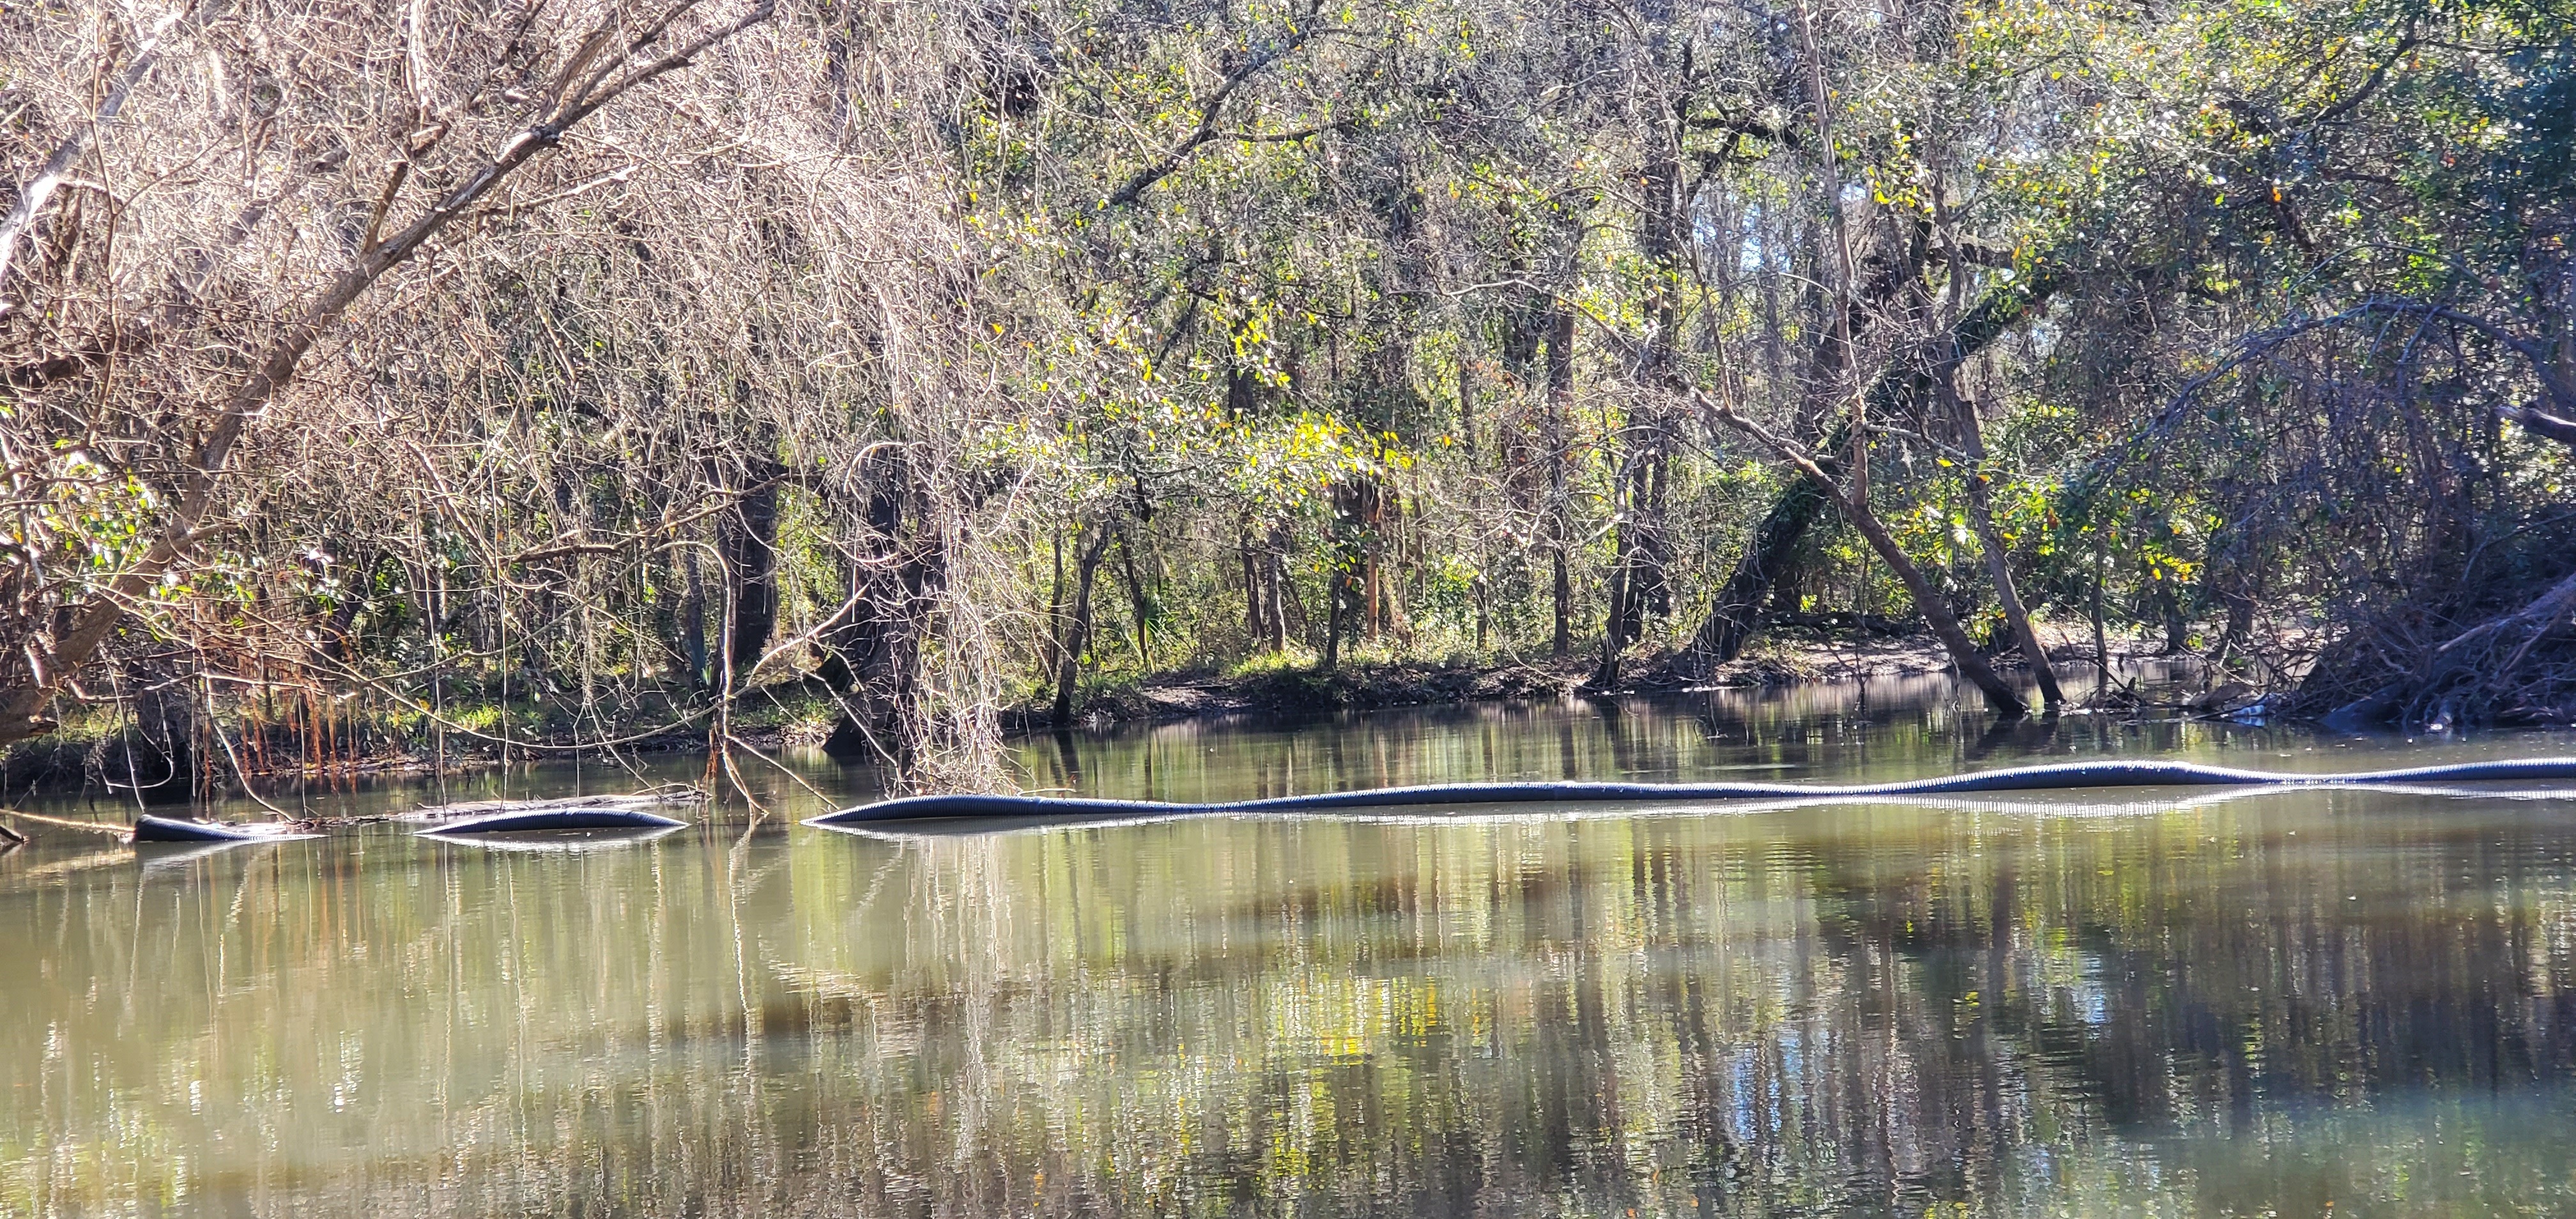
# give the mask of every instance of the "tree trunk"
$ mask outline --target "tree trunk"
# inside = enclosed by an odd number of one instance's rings
[[[1358,635],[1363,641],[1374,642],[1383,631],[1386,618],[1381,564],[1378,560],[1379,509],[1374,482],[1364,482],[1361,486],[1361,518],[1364,531],[1360,554]]]
[[[2163,578],[2161,573],[2150,573],[2147,583],[2153,603],[2162,621],[2165,635],[2164,654],[2171,655],[2183,653],[2188,647],[2188,623],[2171,580]]]
[[[733,624],[729,646],[730,661],[738,678],[750,675],[752,667],[765,652],[776,623],[780,599],[775,574],[775,543],[779,517],[782,468],[774,460],[755,464],[749,472],[750,484],[733,510],[719,517],[719,548],[725,562],[732,592]]]
[[[1287,558],[1291,542],[1290,533],[1283,527],[1274,527],[1268,551],[1269,584],[1272,606],[1271,625],[1273,651],[1285,651],[1291,634],[1302,643],[1311,637],[1310,623],[1287,566]]]
[[[1627,643],[1625,634],[1629,617],[1628,592],[1629,575],[1625,545],[1614,543],[1619,551],[1613,562],[1601,655],[1590,683],[1593,688],[1606,693],[1617,686],[1621,655]]]
[[[190,689],[192,682],[158,663],[139,663],[126,666],[124,683],[133,720],[122,749],[126,781],[139,802],[152,805],[186,804],[194,793],[197,766],[198,706]],[[308,736],[316,737],[312,744],[319,748],[317,725],[308,725]]]
[[[2047,708],[2061,708],[2065,699],[2047,652],[2035,632],[2011,575],[2003,537],[1994,522],[1986,464],[1987,453],[1982,436],[1982,423],[1975,403],[1959,396],[1945,379],[1941,392],[1953,410],[1970,462],[1965,478],[1972,526],[1978,536],[1988,572],[2012,636],[2033,673]]]
[[[1092,597],[1097,571],[1105,555],[1111,531],[1102,525],[1091,544],[1078,550],[1072,614],[1056,647],[1057,663],[1051,722],[1060,728],[1070,725],[1078,692],[1081,659],[1087,649],[1092,620]]]
[[[1554,611],[1552,657],[1561,661],[1570,654],[1570,602],[1571,594],[1569,565],[1563,541],[1559,540],[1551,548],[1552,572],[1552,600]]]
[[[2107,687],[2112,667],[2108,652],[2103,601],[2106,590],[2108,555],[2098,530],[2095,541],[2095,559],[2090,601],[2090,616],[2097,672],[2096,679],[2097,690]]]
[[[2064,697],[2046,650],[2037,636],[2010,573],[2004,541],[1993,521],[1988,491],[1980,474],[1971,473],[1969,495],[1971,520],[1985,554],[1985,562],[2011,635],[2030,667],[2040,689],[2045,706],[2055,708],[2063,705]]]
[[[1646,618],[1669,618],[1671,611],[1669,567],[1671,551],[1667,512],[1671,464],[1670,448],[1665,443],[1670,437],[1661,435],[1648,472],[1645,513],[1635,544],[1631,598],[1638,619],[1632,624],[1631,639],[1643,637]]]
[[[1052,578],[1047,608],[1039,641],[1039,672],[1050,679],[1057,672],[1060,662],[1060,650],[1065,631],[1066,597],[1068,590],[1065,577],[1063,532],[1053,530],[1050,539]]]
[[[2229,574],[2217,583],[2217,596],[2226,608],[2225,626],[2212,663],[2213,670],[2225,672],[2251,652],[2253,622],[2260,598],[2255,577],[2240,570]]]
[[[1674,660],[1676,674],[1694,680],[1708,677],[1718,666],[1736,658],[1753,634],[1763,607],[1776,583],[1785,576],[1817,515],[1828,503],[1824,491],[1802,478],[1783,491],[1759,523],[1747,547],[1712,601],[1710,611],[1688,646]],[[1840,476],[1839,445],[1829,445],[1827,453],[1816,460],[1830,475]]]
[[[869,460],[865,523],[854,543],[848,569],[851,614],[848,622],[827,634],[827,660],[818,674],[842,700],[842,718],[822,747],[830,756],[900,763],[908,759],[919,724],[909,718],[920,695],[919,670],[924,636],[934,626],[933,611],[948,570],[944,541],[926,518],[928,500],[901,450],[889,450]]]
[[[1150,651],[1150,602],[1135,566],[1132,542],[1121,529],[1119,547],[1121,566],[1131,605],[1135,648],[1141,673],[1150,675],[1153,669]]]
[[[860,521],[845,566],[845,592],[848,605],[844,620],[821,633],[824,655],[816,675],[837,695],[860,687],[878,667],[884,652],[893,600],[891,571],[899,551],[903,517],[903,474],[899,457],[871,456],[862,474],[868,487]]]
[[[1247,648],[1258,650],[1268,635],[1261,578],[1256,563],[1248,526],[1238,530],[1238,554],[1244,599]]]
[[[1841,501],[1846,516],[1905,585],[1921,613],[1950,654],[1961,675],[1978,688],[1995,714],[2009,718],[2026,714],[2027,708],[2019,696],[1984,660],[1949,605],[1865,504]]]
[[[1548,510],[1554,620],[1552,656],[1562,662],[1571,652],[1571,586],[1568,551],[1571,531],[1570,511],[1568,414],[1573,386],[1573,312],[1557,306],[1549,314],[1547,334],[1545,442],[1547,447],[1549,505]]]
[[[1323,672],[1332,672],[1338,667],[1340,642],[1355,594],[1354,582],[1349,573],[1337,569],[1328,576],[1329,598],[1328,620],[1320,667]]]
[[[693,548],[684,552],[683,561],[685,591],[679,617],[679,637],[676,643],[676,650],[686,666],[689,685],[694,690],[703,690],[707,687],[709,650],[706,634],[706,603],[705,586],[700,574],[698,552]]]
[[[1619,651],[1643,636],[1647,615],[1669,615],[1664,511],[1667,470],[1676,432],[1669,399],[1652,393],[1639,402],[1627,433],[1635,438],[1625,489],[1627,502],[1620,533],[1604,663],[1595,684],[1616,685]],[[1687,191],[1681,167],[1681,133],[1672,119],[1691,110],[1693,93],[1687,87],[1667,106],[1655,108],[1640,177],[1639,252],[1654,271],[1647,288],[1646,314],[1650,321],[1640,378],[1652,386],[1670,377],[1682,318],[1680,285],[1692,276],[1683,256],[1689,245]]]
[[[1629,431],[1642,434],[1618,485],[1625,502],[1613,534],[1613,556],[1602,656],[1590,684],[1606,691],[1617,686],[1623,651],[1643,636],[1648,613],[1669,611],[1662,556],[1662,495],[1666,427],[1655,410]]]

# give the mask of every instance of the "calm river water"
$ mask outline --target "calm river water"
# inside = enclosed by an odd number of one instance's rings
[[[867,837],[794,824],[877,781],[811,758],[767,779],[768,814],[723,807],[664,837],[553,850],[426,842],[389,823],[319,840],[191,852],[56,830],[0,858],[0,1215],[1020,1215],[2576,1214],[2576,804],[2532,795],[2071,793],[1760,811],[1646,808],[1395,819],[1234,819]],[[1831,778],[1937,773],[2048,756],[2173,754],[2295,770],[2576,751],[2567,733],[2422,744],[2083,716],[1991,733],[1937,681],[1629,705],[1512,705],[1388,713],[1294,727],[1192,723],[1022,743],[1029,786],[1196,798],[1501,776]],[[480,776],[448,797],[633,789],[639,777],[591,766]],[[439,793],[396,785],[286,797],[341,813],[406,809]],[[58,815],[121,815],[105,801],[27,806]]]

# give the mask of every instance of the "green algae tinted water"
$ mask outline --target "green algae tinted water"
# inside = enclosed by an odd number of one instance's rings
[[[0,1215],[1848,1215],[2482,1215],[2576,1213],[2576,803],[2527,793],[2050,793],[1926,804],[1149,823],[867,837],[792,823],[877,781],[809,759],[757,823],[738,805],[659,838],[490,846],[419,841],[386,824],[323,840],[190,851],[54,830],[0,859]],[[1192,798],[1489,776],[1879,778],[2101,753],[2183,756],[2306,771],[2576,750],[2570,735],[2350,743],[2281,731],[2074,719],[1989,733],[1940,687],[1883,683],[1761,700],[1446,709],[1284,727],[1195,723],[1021,744],[1028,786]],[[639,778],[595,769],[511,772],[509,795],[634,788]],[[388,787],[268,796],[342,813],[412,807],[435,793]]]

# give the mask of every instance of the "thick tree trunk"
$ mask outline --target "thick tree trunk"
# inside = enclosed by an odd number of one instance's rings
[[[871,456],[863,473],[867,487],[866,500],[845,567],[845,592],[849,607],[842,622],[822,632],[823,657],[816,674],[836,695],[859,688],[879,666],[885,650],[895,582],[891,573],[900,547],[903,522],[903,474],[898,457]]]
[[[1614,549],[1602,655],[1591,683],[1603,691],[1617,686],[1623,651],[1643,637],[1648,615],[1670,613],[1664,563],[1663,492],[1667,462],[1666,426],[1660,418],[1650,417],[1630,430],[1643,433],[1620,484],[1625,503],[1612,539]]]
[[[1601,655],[1589,684],[1598,691],[1607,692],[1615,689],[1619,678],[1621,656],[1628,642],[1626,635],[1629,619],[1629,573],[1626,560],[1626,547],[1622,543],[1613,563],[1609,594],[1609,609],[1606,616]]]
[[[1803,478],[1782,492],[1757,526],[1745,550],[1716,594],[1707,616],[1689,644],[1673,661],[1676,675],[1695,680],[1706,678],[1720,665],[1736,658],[1754,633],[1761,612],[1776,583],[1786,576],[1818,513],[1828,506],[1825,493]],[[1839,476],[1841,464],[1833,448],[1817,459],[1830,475]]]
[[[706,589],[700,573],[698,552],[693,548],[683,552],[684,593],[678,621],[679,636],[674,647],[686,668],[689,684],[694,691],[707,688],[709,649],[706,634]]]
[[[785,471],[773,461],[755,465],[748,477],[752,480],[733,510],[719,517],[719,549],[725,562],[732,592],[733,624],[728,649],[736,676],[747,676],[767,648],[776,623],[780,600],[775,575],[775,547],[780,505],[780,481]]]
[[[927,494],[915,479],[902,450],[887,450],[868,461],[864,525],[853,545],[847,572],[851,611],[846,622],[826,634],[826,658],[817,675],[841,698],[843,716],[822,747],[831,756],[901,762],[910,755],[909,733],[920,726],[907,720],[919,696],[918,673],[924,635],[934,626],[934,609],[947,575],[945,543],[927,519]]]
[[[1620,528],[1604,659],[1595,683],[1607,688],[1616,684],[1621,651],[1643,636],[1648,615],[1670,615],[1665,516],[1667,473],[1678,432],[1669,400],[1657,393],[1640,401],[1627,431],[1633,451],[1624,485],[1627,501]],[[1640,176],[1639,252],[1655,271],[1647,290],[1646,313],[1651,322],[1642,359],[1641,380],[1657,386],[1671,376],[1682,319],[1680,285],[1690,277],[1682,255],[1689,246],[1687,188],[1681,169],[1681,134],[1673,119],[1693,106],[1688,88],[1667,106],[1657,107]]]

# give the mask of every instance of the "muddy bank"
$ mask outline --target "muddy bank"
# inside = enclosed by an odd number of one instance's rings
[[[1671,677],[1667,654],[1630,657],[1615,688],[1592,687],[1597,654],[1577,653],[1561,661],[1540,657],[1350,662],[1328,673],[1312,667],[1276,667],[1232,675],[1171,675],[1089,692],[1076,715],[1083,727],[1237,713],[1303,714],[1495,700],[1672,693],[1696,689],[1774,687],[1801,683],[1951,673],[1952,665],[1936,637],[1872,623],[1859,629],[1779,628],[1705,680],[1685,683]],[[2091,674],[2095,655],[2090,641],[2061,630],[2041,632],[2062,675]],[[2141,638],[2113,638],[2109,652],[2115,667],[2153,662],[2192,664],[2195,657],[2168,655]],[[1051,728],[1049,708],[1033,701],[1005,711],[1005,729],[1017,733]],[[2007,651],[1989,659],[2008,674],[2027,670],[2018,653]]]
[[[1448,660],[1349,663],[1329,672],[1311,668],[1275,668],[1233,676],[1169,676],[1089,692],[1076,714],[1080,723],[1090,726],[1236,712],[1302,713],[1521,698],[1558,697],[1576,688],[1583,674],[1578,666],[1527,662],[1496,664]],[[1022,733],[1051,727],[1049,707],[1031,702],[1005,711],[1005,730]]]

